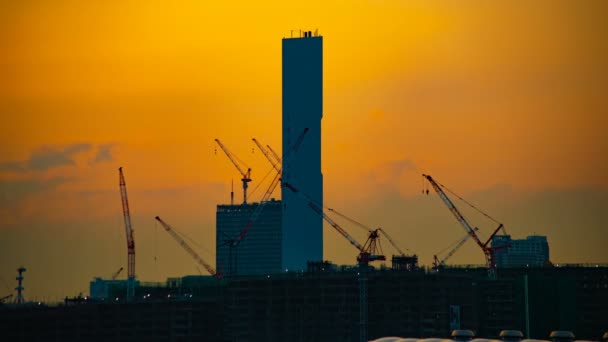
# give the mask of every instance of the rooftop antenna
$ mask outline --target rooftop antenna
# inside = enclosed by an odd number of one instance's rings
[[[19,274],[17,278],[15,279],[18,281],[18,285],[19,286],[14,289],[17,290],[17,294],[16,303],[19,304],[23,304],[24,302],[23,294],[22,293],[24,289],[23,285],[22,287],[23,279],[24,279],[23,274],[26,270],[27,269],[22,266],[17,269],[17,270]]]
[[[234,204],[234,185],[233,180],[232,178],[231,189],[231,194],[230,192],[231,200],[231,206],[235,205]]]

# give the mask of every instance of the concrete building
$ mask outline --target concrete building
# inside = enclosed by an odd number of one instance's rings
[[[322,206],[323,202],[323,176],[321,172],[321,124],[323,104],[323,41],[321,36],[309,31],[296,38],[285,38],[282,42],[282,124],[283,182],[288,182]],[[282,265],[284,269],[295,270],[306,270],[306,261],[323,261],[323,222],[321,217],[309,208],[306,202],[283,186],[282,192],[283,210]],[[307,127],[308,131],[297,151],[291,151],[294,144]]]
[[[508,267],[538,267],[546,265],[549,261],[549,248],[546,236],[529,236],[525,239],[513,240],[510,235],[496,235],[492,240],[491,247],[506,246],[510,247],[500,249],[495,252],[495,260],[497,267],[501,268]]]
[[[253,275],[277,273],[281,271],[281,230],[282,214],[281,201],[272,200],[268,202],[247,234],[245,239],[240,242],[237,247],[232,247],[232,255],[229,241],[238,237],[259,204],[255,203],[232,205],[218,205],[216,215],[216,269],[227,275]],[[233,270],[230,270],[232,259]]]

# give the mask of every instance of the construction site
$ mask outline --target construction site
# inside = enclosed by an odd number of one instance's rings
[[[429,260],[421,261],[416,254],[404,247],[384,228],[366,225],[352,215],[327,207],[323,200],[323,177],[321,165],[321,123],[323,115],[323,37],[316,32],[306,31],[300,37],[284,38],[282,44],[282,154],[253,137],[253,142],[274,170],[271,183],[259,201],[253,203],[247,194],[253,171],[218,138],[214,142],[241,177],[242,201],[231,194],[231,204],[216,204],[215,261],[205,260],[172,225],[156,215],[155,220],[207,274],[169,278],[164,282],[146,282],[136,277],[136,248],[127,193],[126,168],[118,167],[118,190],[122,204],[126,241],[126,263],[108,279],[98,277],[91,281],[89,294],[65,299],[62,303],[27,302],[23,296],[24,266],[18,269],[16,295],[4,297],[0,306],[0,338],[10,341],[367,341],[384,336],[431,337],[447,338],[454,329],[472,329],[479,337],[498,338],[501,329],[517,329],[530,339],[546,339],[553,330],[572,330],[578,339],[599,340],[607,327],[608,307],[608,264],[556,265],[551,262],[547,236],[532,235],[519,240],[508,234],[504,225],[427,174],[422,175],[425,195],[437,195],[451,213],[462,230],[462,237]],[[324,223],[352,246],[352,265],[336,265],[323,256],[323,229]],[[468,221],[457,206],[456,199],[497,224],[488,238],[480,239],[477,228]],[[480,265],[453,265],[448,261],[466,243],[476,245],[480,252]],[[345,225],[366,231],[367,240],[359,242]],[[392,251],[391,256],[384,253],[381,242]]]

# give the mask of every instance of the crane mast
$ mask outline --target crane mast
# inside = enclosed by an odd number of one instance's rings
[[[212,275],[217,278],[221,278],[222,277],[221,273],[216,272],[214,268],[202,259],[187,243],[174,231],[170,225],[165,222],[158,216],[154,217],[163,227],[180,245],[196,262],[202,266]]]
[[[243,199],[243,204],[247,204],[247,193],[248,183],[251,182],[251,168],[247,168],[247,171],[244,170],[238,162],[236,157],[221,143],[219,139],[215,139],[215,141],[220,147],[233,164],[237,169],[242,176],[242,182],[244,201]]]
[[[128,275],[127,298],[129,299],[134,296],[135,264],[135,251],[134,232],[132,228],[127,193],[126,184],[123,172],[123,168],[119,166],[119,183],[121,195],[123,212],[125,227],[127,245],[128,259]]]
[[[482,250],[485,257],[486,265],[490,270],[492,274],[495,268],[494,257],[494,251],[504,248],[509,248],[506,246],[492,247],[488,246],[491,240],[504,225],[501,224],[497,227],[485,243],[480,240],[475,232],[477,228],[473,229],[470,225],[434,179],[429,175],[423,175],[423,176],[431,185],[459,222]]]

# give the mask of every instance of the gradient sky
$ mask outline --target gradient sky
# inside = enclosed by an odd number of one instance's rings
[[[157,214],[198,243],[196,250],[214,264],[215,204],[229,202],[230,180],[235,178],[235,198],[242,198],[237,172],[213,142],[217,137],[253,168],[253,199],[260,199],[270,179],[261,180],[272,169],[250,140],[254,137],[278,150],[281,146],[281,39],[303,30],[318,30],[324,37],[324,70],[323,167],[326,204],[372,226],[381,225],[404,247],[417,252],[423,264],[431,264],[432,256],[465,234],[435,193],[423,197],[421,172],[427,173],[503,222],[515,239],[536,233],[548,236],[554,263],[608,262],[608,141],[604,135],[608,124],[608,30],[606,1],[300,1],[250,2],[170,1],[0,1],[0,279],[0,296],[10,293],[18,265],[26,266],[25,299],[56,299],[88,292],[88,282],[95,276],[108,277],[127,262],[117,167],[124,166],[135,231],[138,278],[158,282],[168,277],[199,273],[195,263],[152,219]],[[325,258],[341,264],[355,262],[356,250],[330,227],[325,227]],[[483,263],[482,252],[471,241],[449,260],[453,263]],[[456,202],[483,238],[496,226]],[[344,222],[344,227],[363,243],[365,232]],[[393,252],[384,241],[385,254]]]

